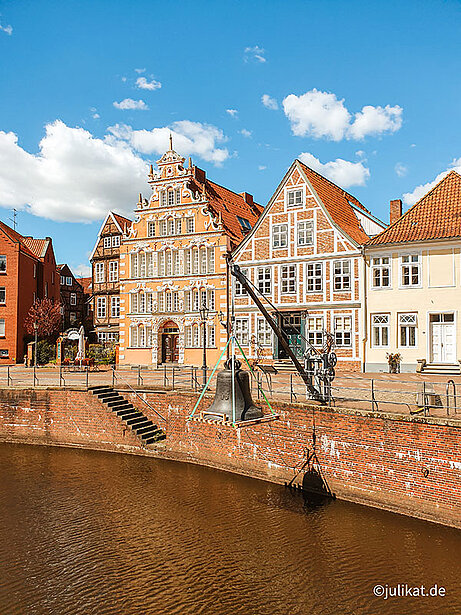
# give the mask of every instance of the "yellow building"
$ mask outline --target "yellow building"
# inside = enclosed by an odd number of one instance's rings
[[[122,240],[120,259],[120,364],[157,365],[166,363],[198,366],[202,364],[203,324],[199,311],[205,304],[208,313],[206,321],[207,361],[209,366],[215,364],[227,340],[226,323],[227,290],[226,253],[236,247],[253,226],[262,210],[249,193],[238,194],[207,179],[205,171],[193,165],[184,166],[184,159],[174,151],[170,139],[170,148],[157,163],[158,173],[151,167],[148,181],[152,189],[151,199],[139,198],[133,223],[128,236]]]
[[[401,217],[393,215],[392,207],[401,208],[401,201],[391,201],[391,225],[367,244],[365,250],[367,297],[364,313],[364,326],[366,338],[366,371],[388,371],[387,353],[399,353],[402,359],[401,371],[422,371],[445,374],[460,374],[459,361],[461,354],[461,176],[453,170]]]

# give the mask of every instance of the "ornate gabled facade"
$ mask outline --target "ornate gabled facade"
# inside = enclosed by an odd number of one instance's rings
[[[385,227],[357,199],[296,159],[291,166],[252,231],[234,252],[233,259],[257,288],[267,297],[283,318],[266,302],[267,307],[289,339],[292,348],[301,359],[308,343],[316,347],[322,347],[326,330],[334,335],[340,369],[360,370],[363,359],[363,336],[361,314],[364,295],[362,245]],[[283,349],[279,348],[269,326],[240,285],[233,284],[235,310],[235,331],[241,345],[250,356],[277,363],[286,359]]]
[[[120,295],[119,287],[120,269],[120,248],[123,237],[128,235],[131,224],[130,220],[113,212],[109,212],[101,227],[90,261],[92,265],[92,283],[91,281],[94,321],[94,332],[101,343],[117,343],[119,339]]]
[[[169,363],[181,365],[202,365],[203,332],[199,309],[205,304],[209,312],[206,327],[208,365],[214,365],[226,341],[226,329],[219,324],[226,321],[226,266],[225,255],[241,241],[259,217],[261,209],[247,193],[237,194],[207,179],[205,172],[193,165],[184,166],[184,159],[174,151],[170,141],[170,148],[157,163],[157,173],[151,166],[148,181],[152,189],[150,199],[144,199],[140,194],[129,236],[123,240],[120,258],[121,295],[120,310],[120,363],[150,365]]]

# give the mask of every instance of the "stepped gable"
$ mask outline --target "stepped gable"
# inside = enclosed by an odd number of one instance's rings
[[[363,244],[369,241],[369,237],[362,227],[354,211],[352,204],[368,214],[372,214],[355,197],[344,190],[303,163],[298,161],[308,180],[325,207],[333,222],[358,244]]]
[[[217,218],[222,220],[223,227],[228,234],[235,245],[241,242],[251,229],[245,230],[239,221],[238,217],[246,219],[253,228],[263,211],[263,207],[254,201],[250,195],[243,196],[228,189],[206,178],[204,182],[199,182],[196,177],[192,181],[190,186],[193,191],[204,192],[208,201],[208,207],[214,214]]]
[[[454,238],[461,236],[461,176],[455,171],[451,171],[435,186],[394,223],[381,233],[368,242],[368,245],[375,245]]]

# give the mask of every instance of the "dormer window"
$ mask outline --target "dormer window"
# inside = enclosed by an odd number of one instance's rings
[[[286,201],[287,205],[291,207],[300,206],[303,204],[303,190],[301,189],[297,189],[293,190],[288,190],[286,194]]]
[[[251,231],[251,227],[252,229],[250,222],[246,219],[239,216],[237,216],[237,218],[241,227],[243,234],[246,234]]]

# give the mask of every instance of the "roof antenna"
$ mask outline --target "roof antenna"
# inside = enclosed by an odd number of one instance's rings
[[[169,139],[170,147],[170,151],[174,150],[173,149],[173,142],[172,135],[170,132]]]
[[[13,213],[12,217],[8,218],[13,224],[13,228],[16,232],[17,222],[17,211],[14,207],[12,211]]]

